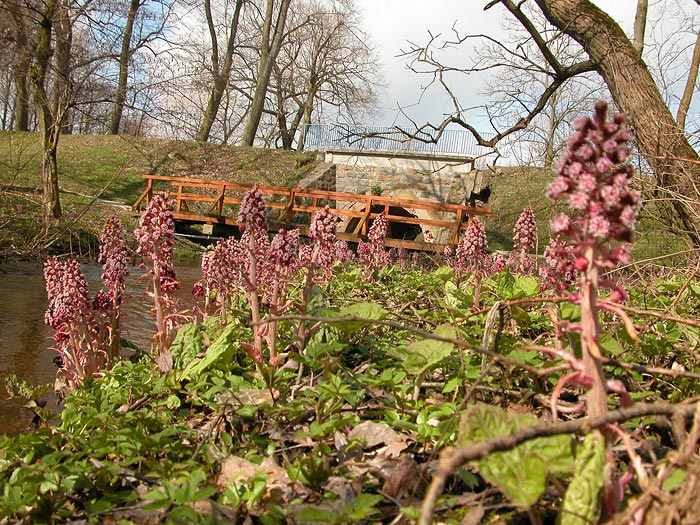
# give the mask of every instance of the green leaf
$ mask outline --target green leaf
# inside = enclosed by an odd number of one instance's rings
[[[446,282],[454,280],[454,269],[448,266],[441,266],[432,272],[431,275],[433,277]]]
[[[181,369],[199,354],[204,352],[205,348],[204,338],[202,333],[198,326],[192,323],[180,327],[170,349],[173,359],[174,368]]]
[[[616,355],[622,354],[624,350],[617,340],[611,335],[607,333],[602,333],[599,337],[599,342],[600,346],[605,352],[609,354]]]
[[[173,394],[169,396],[166,400],[166,404],[167,408],[172,409],[180,408],[181,402],[178,396]]]
[[[663,491],[669,492],[679,487],[684,483],[686,476],[686,471],[680,469],[676,469],[669,477],[664,480],[663,485]]]
[[[569,473],[573,470],[572,438],[568,434],[532,439],[510,450],[490,454],[485,458],[474,463],[484,479],[495,485],[516,505],[529,506],[534,504],[546,488],[547,478],[551,475],[561,475]],[[534,416],[511,414],[496,406],[476,405],[466,411],[460,422],[458,442],[462,446],[466,447],[482,441],[512,434],[522,428],[536,424],[537,420]]]
[[[243,417],[253,417],[255,414],[261,407],[257,405],[244,405],[239,408],[236,411],[237,414]]]
[[[360,319],[356,320],[333,322],[332,325],[337,327],[347,334],[354,332],[365,326],[371,326],[375,323],[371,321],[380,321],[384,319],[388,316],[388,312],[378,304],[365,302],[353,304],[341,307],[337,312],[338,317],[355,317]],[[334,312],[333,317],[337,316]]]
[[[411,343],[406,347],[396,349],[389,351],[390,355],[400,360],[406,370],[410,373],[418,375],[422,374],[432,367],[436,365],[452,353],[454,347],[453,343],[434,339],[425,339]],[[437,327],[434,333],[437,337],[454,339],[456,336],[455,328],[448,324],[444,324]]]
[[[217,366],[221,364],[230,362],[238,345],[234,342],[238,327],[233,323],[229,323],[223,332],[219,337],[206,351],[204,357],[190,361],[180,375],[180,379],[190,379],[199,375],[208,369]]]
[[[445,307],[459,314],[464,315],[467,311],[467,310],[473,306],[473,294],[469,294],[465,292],[453,281],[447,281],[444,286],[445,290],[444,303]]]
[[[574,476],[565,494],[560,513],[557,521],[558,525],[587,525],[593,523],[598,523],[601,509],[601,497],[605,483],[606,452],[605,439],[601,432],[596,430],[586,436],[582,446],[576,456],[576,466]]]
[[[295,514],[295,522],[299,523],[306,522],[340,523],[344,521],[337,513],[330,510],[326,510],[319,508],[307,507]]]
[[[540,286],[539,282],[535,278],[528,276],[521,276],[516,278],[514,285],[515,293],[516,297],[534,297],[539,294]]]

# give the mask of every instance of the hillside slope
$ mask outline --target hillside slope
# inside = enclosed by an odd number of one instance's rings
[[[261,183],[284,186],[293,185],[316,167],[319,161],[317,152],[299,152],[117,136],[63,135],[59,148],[59,172],[64,212],[67,219],[60,228],[44,228],[36,218],[40,216],[41,160],[38,135],[30,133],[0,133],[0,226],[0,253],[22,255],[49,252],[75,251],[89,257],[94,255],[95,239],[105,217],[118,211],[108,203],[124,204],[123,215],[130,216],[129,207],[145,187],[141,174],[196,176],[223,179],[246,183]],[[543,250],[549,239],[549,222],[562,207],[545,198],[545,189],[554,176],[550,169],[521,167],[500,169],[500,173],[491,177],[491,197],[488,206],[500,215],[486,220],[489,248],[493,250],[510,250],[513,227],[523,208],[529,206],[534,210],[539,228],[539,252]],[[686,246],[652,219],[653,209],[646,207],[634,248],[636,259],[659,256],[683,250]]]

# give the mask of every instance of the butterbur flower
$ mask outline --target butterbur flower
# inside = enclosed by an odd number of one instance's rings
[[[157,274],[160,291],[165,294],[175,292],[179,287],[174,268],[172,264],[174,232],[173,208],[166,193],[162,193],[153,198],[139,220],[139,227],[134,231],[138,244],[137,253],[144,256],[152,261],[154,267],[148,271],[152,275]]]
[[[368,243],[360,242],[358,246],[358,256],[360,261],[365,267],[367,278],[372,278],[374,273],[390,264],[390,254],[385,249],[384,245],[388,230],[388,222],[384,213],[381,213],[373,222],[368,232]]]
[[[615,391],[619,393],[619,387],[606,380],[600,343],[602,333],[599,316],[601,310],[607,310],[624,318],[626,314],[610,302],[624,300],[627,294],[622,287],[603,277],[603,272],[629,259],[629,250],[619,244],[631,241],[639,193],[627,186],[634,168],[624,162],[628,157],[627,142],[631,136],[624,128],[625,116],[617,113],[611,121],[606,121],[607,104],[599,101],[592,118],[582,118],[576,122],[576,133],[569,140],[569,147],[558,166],[558,178],[549,186],[548,195],[557,200],[568,199],[574,211],[567,219],[560,215],[553,223],[553,231],[567,237],[570,248],[565,252],[559,242],[553,241],[545,255],[550,272],[548,276],[561,291],[564,286],[564,275],[571,267],[578,278],[580,293],[570,295],[570,300],[580,306],[580,322],[566,324],[568,331],[580,333],[581,349],[579,358],[571,353],[566,358],[575,371],[560,378],[553,395],[552,406],[556,418],[557,395],[567,382],[586,387],[585,408],[589,417],[603,416],[608,410],[608,392]],[[612,292],[609,300],[599,297],[599,288],[608,288]],[[606,433],[603,438],[606,443],[606,452],[610,453],[610,433]],[[605,490],[608,494],[613,487],[608,482]],[[566,185],[566,190],[558,191]]]
[[[103,265],[102,279],[106,288],[112,293],[115,304],[121,304],[122,295],[125,288],[126,277],[128,276],[128,265],[127,248],[124,239],[124,233],[121,223],[117,217],[111,217],[106,222],[100,240],[100,252],[97,260]]]
[[[528,208],[523,211],[515,225],[513,232],[513,249],[511,253],[510,263],[515,266],[520,273],[524,275],[532,273],[534,265],[534,259],[530,256],[529,252],[534,249],[536,241],[537,233],[535,218],[532,210]],[[495,274],[496,269],[494,266],[493,270]]]
[[[255,185],[253,188],[247,192],[242,199],[239,212],[238,221],[242,231],[248,231],[251,229],[259,229],[267,232],[266,208],[262,192]]]
[[[336,233],[337,217],[333,214],[328,205],[325,208],[314,213],[307,236],[314,241],[327,246],[336,242]]]
[[[479,269],[483,267],[483,263],[487,256],[486,251],[487,244],[484,225],[479,219],[473,218],[469,223],[468,227],[464,235],[460,239],[457,246],[455,254],[455,270],[460,273],[469,272],[478,273]]]
[[[46,324],[55,330],[64,330],[66,324],[73,321],[79,321],[82,317],[90,315],[90,304],[88,286],[78,262],[71,259],[65,262],[60,262],[53,256],[45,262],[44,269],[47,295],[49,303],[45,318]]]
[[[45,316],[46,323],[54,330],[55,350],[61,355],[61,372],[67,383],[69,389],[73,389],[80,385],[86,377],[97,374],[108,365],[108,355],[103,343],[98,336],[97,326],[91,307],[87,283],[78,262],[74,260],[62,262],[50,257],[45,263],[44,272],[49,303]]]
[[[576,274],[576,270],[574,263],[573,248],[569,245],[558,235],[551,239],[543,253],[545,264],[540,267],[540,275],[545,281],[548,287],[552,287],[560,294],[575,282]]]
[[[384,213],[381,213],[373,222],[368,232],[368,240],[373,243],[384,243],[388,230],[388,222]]]
[[[179,288],[179,284],[172,261],[173,251],[174,227],[173,209],[166,192],[153,197],[140,219],[139,226],[134,232],[139,244],[137,252],[151,262],[147,275],[150,279],[152,285],[150,293],[154,301],[153,313],[157,331],[152,340],[153,349],[159,354],[163,354],[162,358],[157,360],[161,369],[165,371],[169,366],[169,348],[180,320],[178,316],[179,305],[174,295]]]
[[[296,258],[299,246],[299,231],[295,229],[290,231],[280,230],[270,243],[269,256],[274,263],[282,267],[289,267]]]
[[[534,214],[530,208],[523,210],[514,228],[513,234],[514,248],[515,251],[523,251],[528,252],[534,248],[536,239],[536,224]]]

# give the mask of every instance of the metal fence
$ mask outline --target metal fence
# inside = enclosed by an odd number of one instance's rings
[[[492,150],[478,145],[471,132],[459,130],[445,130],[437,141],[433,141],[434,135],[424,131],[414,130],[401,130],[395,127],[352,126],[339,124],[324,125],[320,124],[311,124],[306,127],[305,140],[305,149],[327,150],[331,149],[399,153],[419,153],[440,155],[451,155],[472,158],[489,154]],[[487,138],[491,138],[483,134]]]

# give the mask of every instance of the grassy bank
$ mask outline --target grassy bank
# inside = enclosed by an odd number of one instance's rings
[[[130,206],[144,188],[141,175],[145,173],[179,176],[201,176],[250,183],[263,183],[275,185],[292,185],[314,168],[318,162],[315,153],[240,147],[226,147],[199,143],[115,136],[89,136],[69,135],[62,137],[59,149],[59,162],[61,194],[66,220],[58,227],[45,228],[40,221],[41,160],[38,135],[30,133],[0,133],[0,253],[0,257],[35,257],[40,253],[71,252],[91,258],[96,247],[96,239],[105,217],[117,213],[131,220]],[[486,226],[490,250],[507,250],[511,248],[512,229],[523,207],[533,208],[539,227],[540,253],[549,240],[549,223],[559,208],[543,195],[546,187],[552,179],[552,170],[522,167],[504,168],[491,178],[492,195],[489,204],[500,217],[487,219]],[[634,256],[637,261],[676,253],[685,249],[685,244],[655,220],[653,207],[647,205],[641,215]],[[669,257],[664,263],[674,262]]]
[[[225,147],[198,143],[114,136],[88,136],[68,135],[61,138],[58,161],[61,196],[65,219],[59,227],[45,227],[39,219],[41,215],[41,155],[38,135],[30,133],[0,133],[0,247],[0,257],[35,257],[40,253],[72,252],[90,258],[96,248],[96,238],[106,217],[115,214],[122,215],[126,221],[132,220],[130,207],[145,187],[141,175],[145,173],[175,176],[198,176],[228,179],[246,183],[263,183],[277,185],[292,185],[315,167],[317,161],[314,153],[235,147]]]

